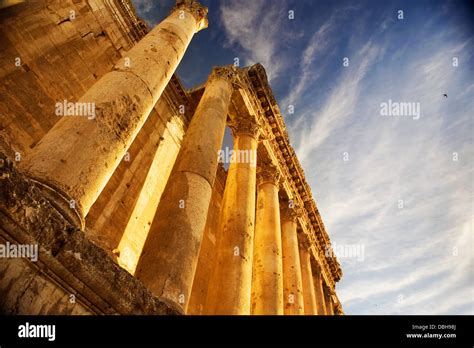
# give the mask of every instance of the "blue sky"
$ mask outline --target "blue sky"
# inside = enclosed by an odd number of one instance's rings
[[[288,128],[291,142],[301,161],[332,242],[341,247],[355,245],[363,247],[363,254],[355,258],[343,254],[338,258],[345,274],[336,288],[346,314],[474,314],[473,199],[474,186],[473,175],[474,25],[472,5],[467,1],[328,1],[202,0],[209,9],[209,27],[195,36],[178,70],[178,74],[187,88],[204,82],[213,66],[231,64],[237,56],[243,66],[259,62],[264,66]],[[133,0],[139,14],[153,26],[167,15],[175,1]],[[420,108],[419,116],[412,114],[385,116],[381,114],[381,103],[409,103]],[[294,19],[289,18],[289,11],[294,11]],[[291,105],[295,113],[288,112]]]

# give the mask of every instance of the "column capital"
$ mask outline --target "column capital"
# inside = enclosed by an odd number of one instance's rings
[[[278,185],[280,178],[280,174],[277,166],[276,166],[271,163],[261,163],[257,168],[257,186],[259,186],[265,183],[271,183],[275,185]]]
[[[280,207],[281,216],[281,220],[291,221],[296,222],[297,218],[301,216],[301,212],[299,208],[296,206],[291,207],[289,204],[281,204]]]
[[[254,118],[245,117],[237,117],[228,124],[228,125],[232,132],[234,137],[243,134],[249,135],[255,139],[259,139],[258,138],[260,131],[260,126]]]
[[[237,76],[238,76],[236,68],[232,65],[227,65],[229,66],[219,66],[213,67],[213,68],[208,78],[207,83],[211,83],[213,80],[218,79],[224,79],[226,80],[234,86],[234,85],[237,80]]]
[[[298,240],[300,249],[305,249],[303,250],[309,251],[311,246],[311,243],[309,237],[306,233],[302,232],[298,234]]]
[[[312,268],[315,274],[316,275],[320,276],[322,279],[323,274],[322,273],[322,266],[320,265],[318,260],[313,258]]]
[[[183,10],[187,12],[192,15],[195,19],[197,24],[196,32],[197,32],[208,27],[208,21],[207,16],[208,12],[208,8],[202,5],[196,0],[177,0],[175,5],[172,10],[172,12],[177,11]]]
[[[329,286],[324,282],[323,283],[323,288],[324,292],[326,295],[327,296],[330,298],[332,294],[331,295],[331,290]]]

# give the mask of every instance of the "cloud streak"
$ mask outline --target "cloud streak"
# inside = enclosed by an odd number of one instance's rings
[[[220,18],[229,41],[228,46],[235,45],[236,51],[241,50],[237,57],[244,60],[244,65],[249,65],[257,63],[261,63],[265,68],[270,81],[277,78],[283,68],[284,61],[279,55],[280,29],[287,18],[280,6],[268,6],[268,2],[264,0],[243,0],[223,3],[220,8]]]
[[[472,163],[473,153],[470,114],[472,110],[473,88],[468,76],[472,68],[466,63],[472,61],[472,40],[449,40],[450,31],[430,34],[430,28],[418,28],[420,36],[428,42],[420,46],[416,38],[398,44],[392,21],[385,19],[368,40],[358,41],[357,36],[351,37],[352,46],[349,51],[350,67],[341,70],[330,92],[322,102],[310,96],[300,97],[308,90],[318,91],[320,81],[300,79],[297,93],[289,94],[289,99],[300,99],[299,119],[286,118],[290,125],[290,138],[299,140],[296,147],[332,240],[339,245],[359,243],[365,246],[365,260],[340,259],[345,274],[337,290],[347,314],[419,314],[474,313],[472,212],[466,208],[472,205]],[[421,104],[421,118],[380,116],[380,104],[389,100]],[[317,54],[309,50],[302,53],[301,61],[307,63]],[[453,67],[453,57],[457,57],[465,65]],[[311,70],[303,71],[302,76],[309,75]]]

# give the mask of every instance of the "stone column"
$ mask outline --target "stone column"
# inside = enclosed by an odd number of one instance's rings
[[[278,184],[279,180],[278,168],[271,164],[261,164],[257,170],[257,192],[256,225],[254,243],[254,257],[252,287],[252,314],[263,315],[278,315],[284,313],[283,306],[282,252],[281,247],[281,234],[279,200],[278,194],[279,188]]]
[[[217,253],[213,271],[210,281],[206,304],[206,313],[227,315],[250,314],[250,307],[252,272],[253,246],[255,219],[256,163],[258,127],[255,120],[247,119],[237,119],[229,125],[233,132],[234,138],[234,147],[225,187],[217,240]]]
[[[149,230],[154,217],[162,194],[179,153],[180,145],[177,141],[181,135],[180,133],[173,134],[179,126],[178,117],[173,116],[168,122],[163,132],[161,141],[154,154],[152,162],[148,170],[146,177],[121,238],[120,242],[116,249],[118,256],[117,260],[119,264],[133,275]]]
[[[320,267],[313,267],[313,268],[315,272],[313,273],[314,279],[315,294],[316,298],[317,312],[318,315],[325,315],[327,314],[323,287],[323,281]]]
[[[327,286],[324,286],[324,290],[326,306],[326,311],[327,315],[334,315],[334,310],[333,303],[330,290],[329,289]]]
[[[68,101],[60,101],[56,106],[56,113],[63,116],[37,145],[22,163],[23,168],[39,185],[52,202],[73,224],[84,228],[84,218],[108,181],[153,108],[176,69],[194,34],[207,26],[207,9],[195,1],[179,0],[170,15],[151,31],[118,62],[112,71],[106,74],[92,86],[78,102]]]
[[[175,302],[185,313],[188,304],[211,196],[218,163],[217,153],[222,144],[228,109],[233,87],[234,70],[230,68],[215,68],[208,79],[205,89],[182,143],[181,150],[172,173],[164,190],[137,266],[135,276],[139,279],[157,296]]]
[[[301,266],[303,287],[304,306],[304,310],[306,315],[316,315],[317,311],[315,293],[314,289],[312,272],[310,256],[310,250],[309,241],[307,241],[305,236],[301,235],[301,239],[299,245],[299,250]]]
[[[297,228],[297,214],[294,208],[290,208],[289,206],[284,206],[281,210],[282,251],[283,255],[282,259],[283,263],[284,310],[285,315],[300,315],[304,314],[304,308],[303,289],[300,260],[298,247]]]

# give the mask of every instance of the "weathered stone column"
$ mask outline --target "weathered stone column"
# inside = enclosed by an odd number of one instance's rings
[[[188,304],[201,243],[218,163],[217,153],[222,144],[229,103],[233,86],[234,70],[230,68],[215,68],[208,79],[205,89],[185,136],[174,168],[163,193],[139,260],[135,274],[156,296],[173,301],[185,312]]]
[[[306,315],[316,315],[317,313],[316,301],[313,280],[311,265],[309,243],[303,235],[300,241],[299,246],[299,250],[301,266],[303,287],[304,306],[304,310]]]
[[[302,281],[300,260],[298,247],[297,228],[297,214],[295,209],[285,205],[281,210],[281,221],[282,243],[283,278],[284,296],[284,313],[287,315],[300,315],[304,314],[303,286]]]
[[[323,281],[320,267],[313,267],[314,273],[313,271],[314,281],[315,293],[317,309],[317,314],[320,315],[325,315],[327,314],[323,287]]]
[[[133,275],[137,264],[151,224],[156,213],[157,207],[178,155],[180,147],[179,138],[182,135],[175,130],[178,129],[180,121],[175,115],[168,122],[163,132],[161,140],[148,170],[146,178],[140,191],[134,207],[116,250],[118,256],[117,260],[119,264]]]
[[[127,151],[176,69],[183,55],[194,34],[207,26],[207,9],[195,1],[179,0],[170,15],[149,33],[118,62],[112,71],[106,74],[92,86],[80,100],[65,111],[57,107],[62,117],[37,145],[21,164],[31,178],[37,181],[56,207],[74,224],[84,227],[84,218]]]
[[[252,314],[263,315],[275,315],[284,314],[283,305],[282,253],[281,244],[281,234],[279,200],[278,194],[279,188],[278,184],[279,178],[278,168],[271,164],[261,164],[257,170],[257,194],[256,225],[254,243],[254,257],[252,287]]]
[[[328,287],[326,286],[324,286],[324,292],[326,305],[326,309],[327,315],[334,315],[334,309],[330,291]]]
[[[217,253],[213,271],[210,281],[206,304],[206,313],[228,315],[250,315],[250,307],[252,272],[253,246],[255,219],[255,203],[257,148],[258,127],[255,120],[247,119],[238,119],[229,125],[233,132],[234,138],[234,147],[225,187],[217,240]]]

